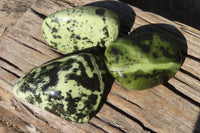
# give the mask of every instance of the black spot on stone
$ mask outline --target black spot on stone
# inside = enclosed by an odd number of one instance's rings
[[[158,56],[154,51],[153,54],[153,58],[158,58]]]
[[[78,50],[78,46],[74,46],[74,48],[73,46],[74,50]]]
[[[66,61],[63,65],[62,70],[66,71],[70,69],[71,67],[72,69],[72,63],[76,60],[74,59],[70,59]]]
[[[61,39],[62,37],[59,35],[53,35],[53,38],[57,39]]]
[[[42,103],[41,97],[39,93],[38,95],[35,95],[35,101],[39,103],[39,104]]]
[[[80,69],[75,68],[74,70],[73,68],[73,73],[75,73]]]
[[[92,28],[94,27],[90,26],[91,31],[94,29]]]
[[[138,70],[140,71],[137,71],[134,75],[135,78],[133,79],[137,80],[139,78],[146,78],[147,80],[148,76],[148,73],[143,73],[145,72]]]
[[[162,46],[160,46],[160,50],[162,51],[163,55],[169,58],[178,58],[176,56],[172,55],[167,51],[169,50],[167,50]]]
[[[93,65],[90,57],[88,56],[84,56],[84,59],[87,63],[89,67],[89,69],[90,67],[93,72],[94,69],[94,65]]]
[[[36,77],[35,78],[33,82],[35,85],[40,84],[43,80],[44,79],[49,78],[49,82],[43,85],[42,87],[42,91],[45,92],[49,87],[53,87],[53,88],[57,85],[58,81],[58,72],[61,70],[68,70],[73,66],[69,65],[72,59],[71,60],[67,60],[65,63],[57,62],[51,63],[50,65],[41,67],[41,71],[39,75]],[[56,92],[54,93],[59,94],[54,96],[58,96],[60,93],[61,92]]]
[[[59,45],[55,42],[51,41],[49,42],[51,43],[56,47]]]
[[[87,40],[89,38],[85,37],[83,38],[81,39],[83,40]]]
[[[25,98],[28,103],[34,104],[35,102],[35,98],[30,95],[31,96],[29,96]]]
[[[109,37],[109,33],[107,27],[104,27],[103,29],[104,33],[106,36],[107,37]]]
[[[95,11],[96,14],[101,16],[104,15],[105,11],[105,9],[101,8],[97,9]]]
[[[144,52],[149,53],[150,51],[150,49],[151,45],[140,45],[140,46]]]
[[[23,82],[20,88],[18,89],[22,92],[30,92],[35,93],[36,89],[37,88],[32,88],[30,85],[30,83],[33,83],[34,85],[35,78],[34,77],[37,73],[34,71],[29,72],[27,75],[24,76],[22,83]]]
[[[126,82],[130,83],[133,81],[129,80]]]
[[[93,94],[89,96],[88,99],[88,104],[93,105],[91,107],[97,104],[97,100],[98,96],[94,94]]]
[[[73,13],[77,10],[73,9],[72,12]]]
[[[78,35],[77,34],[76,39],[80,40],[82,38]]]
[[[38,77],[38,82],[40,82],[39,79],[41,80],[42,77],[47,78],[47,77],[49,78],[49,82],[42,87],[42,91],[46,91],[49,87],[57,85],[58,81],[58,75],[59,67],[58,69],[57,65],[60,65],[56,63],[51,65],[55,66],[54,67],[53,69],[47,69],[46,66],[41,68],[41,72],[39,76]]]
[[[74,74],[70,74],[66,77],[64,78],[66,78],[65,81],[66,82],[69,80],[75,80],[77,82],[77,86],[83,86],[83,87],[92,91],[96,91],[95,90],[99,91],[101,90],[100,87],[99,79],[97,74],[94,74],[93,77],[90,78],[85,71],[85,68],[83,64],[82,63],[82,62],[77,61],[76,63],[80,64],[79,65],[80,71],[81,69],[81,74],[79,75]]]
[[[76,115],[77,117],[76,122],[81,123],[83,121],[79,121],[82,119],[86,117],[87,115],[88,114],[78,113]]]
[[[119,50],[113,47],[112,47],[110,52],[115,55],[119,54]]]
[[[86,42],[89,43],[93,44],[93,42],[89,40]]]
[[[63,108],[64,108],[64,105],[60,103],[55,102],[57,103],[53,103],[49,104],[46,108],[45,106],[45,110],[46,110],[58,116],[61,116],[61,114],[66,115],[67,115],[67,111],[66,113]]]
[[[105,40],[103,39],[102,38],[100,44],[102,44],[102,46],[105,46]]]
[[[77,97],[73,98],[71,94],[71,92],[66,92],[66,97],[65,101],[68,102],[68,106],[67,104],[68,108],[68,111],[66,111],[70,114],[75,114],[77,110],[78,102],[81,101],[81,97]]]
[[[46,22],[45,23],[49,29],[51,29],[50,25]]]
[[[56,28],[54,26],[52,29],[52,33],[55,33],[53,32],[57,33],[58,32]]]
[[[69,27],[66,28],[68,29],[66,30],[71,31]]]
[[[103,18],[104,24],[106,20],[104,16]]]
[[[66,22],[67,24],[71,23],[71,20],[69,20]]]
[[[75,20],[73,20],[74,23],[79,23]]]
[[[73,33],[70,37],[70,38],[75,39],[76,39],[76,34]]]
[[[123,73],[122,78],[127,78],[127,76],[128,75],[124,74]]]

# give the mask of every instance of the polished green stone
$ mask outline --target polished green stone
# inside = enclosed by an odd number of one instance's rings
[[[55,114],[65,119],[80,123],[88,122],[90,119],[96,112],[98,108],[101,101],[104,90],[104,79],[105,77],[104,62],[101,61],[100,58],[91,54],[81,53],[57,59],[49,62],[30,71],[25,75],[18,80],[15,85],[13,91],[16,96],[23,100],[39,107]]]
[[[43,22],[42,27],[43,35],[49,45],[54,48],[60,51],[69,53],[72,52],[98,46],[100,47],[104,47],[108,45],[118,37],[119,29],[119,20],[117,15],[113,12],[107,9],[99,7],[87,6],[83,6],[85,7],[79,7],[62,10],[54,13],[47,17]]]
[[[179,69],[181,65],[181,54],[177,45],[173,40],[164,35],[156,33],[139,33],[128,39],[120,38],[115,41],[109,45],[105,52],[106,64],[110,72],[116,80],[120,83],[125,87],[129,89],[137,90],[141,90],[153,87],[162,83],[174,76]]]

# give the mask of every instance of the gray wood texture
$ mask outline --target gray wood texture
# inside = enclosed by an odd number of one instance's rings
[[[200,132],[200,42],[200,31],[179,22],[171,21],[152,13],[143,11],[127,4],[116,1],[103,1],[95,3],[95,0],[31,0],[23,2],[19,0],[10,2],[2,0],[0,6],[0,16],[2,21],[0,23],[0,132],[12,132],[49,133],[84,132],[99,133],[103,132],[118,133],[140,133],[144,132],[179,133],[185,133]],[[103,106],[97,114],[87,124],[77,124],[62,119],[48,112],[27,103],[21,101],[12,94],[12,89],[17,79],[28,71],[48,61],[63,55],[47,46],[41,31],[41,25],[44,18],[54,12],[63,9],[86,5],[86,4],[106,7],[114,11],[119,15],[121,24],[121,34],[130,34],[142,31],[155,31],[167,34],[176,40],[180,46],[181,50],[184,55],[184,61],[181,68],[176,75],[167,82],[154,88],[142,91],[138,91],[128,90],[115,81],[108,95]],[[6,12],[2,10],[13,6],[14,11]],[[18,6],[14,8],[14,4]]]

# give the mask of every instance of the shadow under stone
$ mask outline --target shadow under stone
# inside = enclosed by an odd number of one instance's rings
[[[193,27],[199,30],[200,30],[200,26],[199,21],[200,23],[200,1],[198,0],[165,0],[167,1],[159,0],[155,0],[151,1],[147,0],[121,0],[119,1],[125,2],[129,4],[139,8],[145,11],[151,12],[157,14],[166,18],[173,21],[178,21]]]
[[[195,127],[193,131],[193,133],[200,133],[200,112],[198,118],[198,119],[196,123]]]

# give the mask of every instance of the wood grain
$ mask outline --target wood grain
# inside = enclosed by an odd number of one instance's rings
[[[200,31],[181,23],[171,21],[152,13],[143,11],[127,4],[116,1],[70,0],[36,0],[33,4],[17,21],[15,25],[7,33],[1,32],[0,47],[0,131],[7,130],[11,132],[40,132],[44,133],[51,132],[55,133],[74,132],[104,132],[119,133],[123,132],[132,133],[150,132],[175,133],[191,133],[194,131],[200,132],[200,56],[199,52],[200,50]],[[33,68],[58,57],[64,55],[47,46],[41,31],[41,25],[44,18],[54,12],[63,9],[86,5],[87,4],[110,8],[117,13],[121,20],[126,19],[126,21],[121,21],[121,34],[133,34],[137,32],[148,31],[154,31],[164,33],[168,35],[176,40],[184,56],[184,61],[180,70],[176,75],[167,82],[151,89],[142,91],[135,91],[129,90],[120,85],[116,80],[110,88],[106,88],[110,91],[102,107],[96,115],[88,123],[82,124],[73,123],[62,119],[48,112],[27,103],[18,100],[12,93],[12,88],[18,78]],[[118,10],[120,6],[125,8]],[[6,29],[0,28],[0,32]]]

